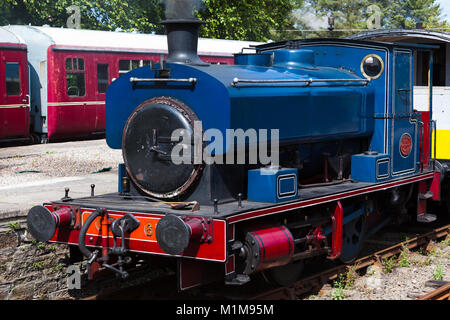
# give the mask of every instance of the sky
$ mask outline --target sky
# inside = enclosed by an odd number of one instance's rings
[[[450,21],[450,0],[437,0],[437,3],[439,3],[442,10],[442,16],[445,20]]]

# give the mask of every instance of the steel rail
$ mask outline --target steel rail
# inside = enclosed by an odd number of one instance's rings
[[[291,300],[297,297],[311,292],[314,288],[318,288],[335,279],[341,274],[347,272],[351,269],[355,271],[367,267],[376,263],[382,264],[382,260],[399,254],[405,246],[409,249],[428,244],[430,241],[442,238],[450,234],[450,225],[446,225],[424,234],[397,244],[356,260],[352,265],[341,265],[303,279],[287,287],[282,287],[270,290],[251,297],[248,300],[265,300],[284,299]]]
[[[340,274],[345,273],[352,269],[355,271],[377,263],[381,264],[383,260],[400,253],[404,247],[411,249],[418,246],[427,245],[430,241],[442,238],[450,234],[450,225],[446,225],[406,241],[397,244],[356,260],[352,265],[341,265],[303,279],[290,286],[277,288],[246,298],[249,300],[293,300],[302,295],[309,293],[315,288],[319,288],[325,284],[337,278]],[[148,295],[147,291],[149,287],[155,288],[162,284],[166,287],[169,280],[174,281],[173,275],[167,275],[160,278],[156,278],[152,280],[137,284],[137,285],[124,288],[110,288],[99,293],[91,296],[84,297],[83,300],[121,299],[129,299],[137,296],[144,297]],[[183,298],[183,294],[182,296],[176,298]]]
[[[417,299],[418,300],[450,300],[450,282],[436,289]]]

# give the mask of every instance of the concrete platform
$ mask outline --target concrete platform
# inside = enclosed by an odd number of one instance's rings
[[[91,194],[91,184],[95,184],[95,194],[103,194],[117,191],[118,181],[117,174],[106,172],[104,173],[94,174],[86,176],[57,178],[49,180],[44,180],[9,186],[0,186],[0,219],[4,219],[16,217],[24,217],[28,214],[28,210],[35,205],[40,205],[46,202],[61,199],[65,194],[65,189],[67,186],[70,190],[68,195],[73,198],[88,196]]]
[[[53,143],[42,145],[33,145],[5,148],[0,148],[0,175],[4,181],[0,185],[0,220],[26,217],[30,208],[36,205],[41,205],[45,202],[58,200],[65,196],[65,187],[70,189],[69,196],[75,198],[89,196],[91,192],[91,184],[95,184],[95,195],[116,192],[118,187],[117,164],[121,162],[121,151],[109,149],[104,139],[98,140],[81,141],[58,143]],[[38,162],[42,164],[32,170],[42,170],[42,173],[34,173],[18,174],[16,170],[28,169],[31,164]],[[52,174],[53,168],[43,165],[56,158],[62,160],[54,162],[62,166],[57,174]],[[99,173],[88,173],[109,165],[112,170]],[[80,167],[92,166],[83,173],[78,172]],[[64,157],[68,157],[71,161],[70,166],[64,167],[66,162]],[[23,166],[12,170],[9,168],[17,164]],[[99,162],[99,157],[105,158],[108,162]],[[73,155],[80,155],[79,160]],[[26,164],[25,169],[22,163]],[[60,175],[62,170],[64,174]],[[74,167],[78,167],[76,171]]]

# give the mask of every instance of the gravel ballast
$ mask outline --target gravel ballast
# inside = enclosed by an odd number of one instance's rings
[[[308,300],[414,300],[436,289],[426,285],[432,280],[450,281],[450,236],[446,240],[429,245],[427,250],[421,249],[417,251],[411,251],[404,249],[400,255],[384,261],[382,265],[376,264],[368,267],[364,274],[359,274],[351,270],[346,274],[342,275],[331,284],[324,285],[319,292],[320,293],[304,298]]]

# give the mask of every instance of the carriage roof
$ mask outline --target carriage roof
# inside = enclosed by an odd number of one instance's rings
[[[8,30],[13,33],[20,30],[22,34],[27,28],[31,31],[37,32],[45,36],[51,44],[59,47],[70,48],[76,48],[85,47],[95,49],[128,50],[132,49],[146,51],[167,52],[167,40],[165,35],[159,35],[128,32],[106,31],[60,28],[51,27],[23,26],[7,26]],[[199,38],[198,49],[199,54],[208,54],[215,55],[222,54],[229,55],[240,52],[244,47],[248,47],[260,43],[254,42],[230,40]]]
[[[13,32],[10,31],[0,27],[0,43],[7,44],[14,44],[18,45],[25,46],[25,41],[18,35]]]

